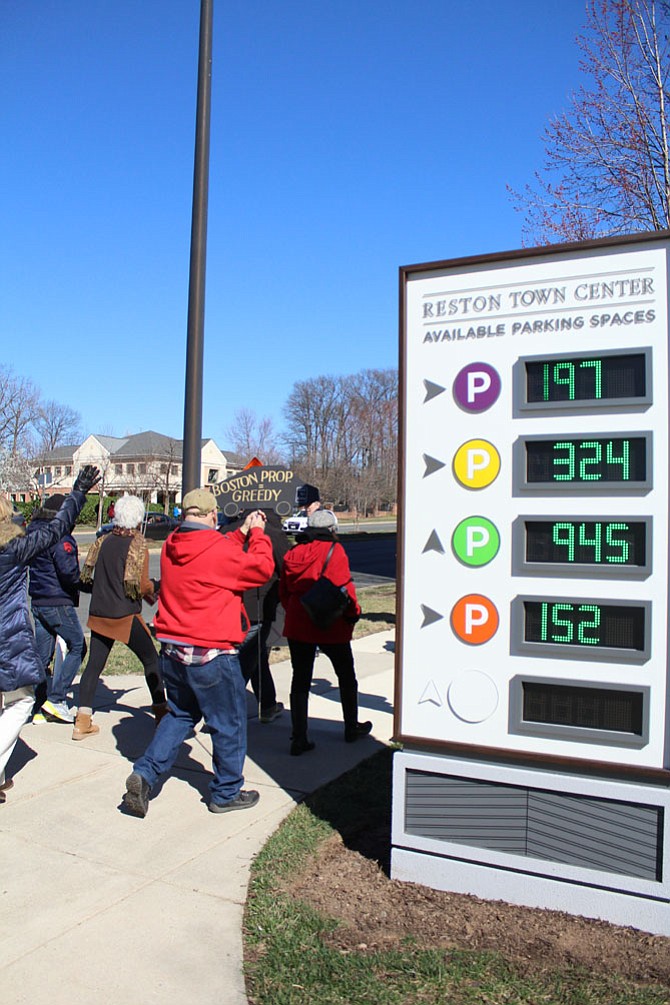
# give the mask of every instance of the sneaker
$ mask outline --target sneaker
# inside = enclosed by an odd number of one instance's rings
[[[42,706],[42,712],[48,721],[52,721],[71,724],[75,722],[75,712],[70,708],[65,701],[59,702],[53,702],[47,699]]]
[[[43,724],[47,722],[45,715],[40,712],[37,713],[32,716],[32,724],[38,725]]]
[[[281,702],[276,702],[275,704],[265,709],[261,709],[259,716],[259,723],[269,723],[275,720],[284,710],[284,704]]]
[[[123,802],[126,809],[129,813],[138,817],[144,818],[148,811],[148,806],[150,791],[150,786],[146,779],[137,772],[132,772],[126,781],[126,791],[123,797]]]
[[[232,800],[226,803],[222,804],[211,802],[208,807],[210,812],[215,813],[223,813],[231,811],[244,809],[252,807],[258,803],[260,797],[258,792],[254,790],[241,790],[237,796]]]

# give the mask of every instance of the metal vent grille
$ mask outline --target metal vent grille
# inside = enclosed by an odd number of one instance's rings
[[[405,809],[407,833],[440,841],[461,844],[661,882],[663,810],[657,807],[493,783],[409,770],[406,775]]]

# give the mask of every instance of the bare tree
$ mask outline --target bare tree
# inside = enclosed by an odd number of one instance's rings
[[[33,493],[36,487],[31,467],[25,457],[4,447],[0,447],[0,491],[11,492]]]
[[[81,417],[79,413],[67,405],[63,405],[53,401],[46,401],[41,404],[34,422],[35,427],[39,442],[38,451],[43,452],[48,452],[59,446],[69,444],[79,444],[81,437]]]
[[[576,39],[581,53],[580,68],[587,80],[571,97],[569,110],[551,120],[545,132],[545,163],[542,171],[535,174],[535,182],[519,193],[509,189],[517,208],[525,214],[523,232],[526,243],[548,243],[558,240],[582,240],[594,237],[670,228],[670,150],[668,138],[668,76],[670,72],[670,7],[667,0],[588,0],[585,29]]]
[[[226,431],[226,436],[235,452],[248,459],[256,456],[266,465],[278,464],[282,462],[282,455],[277,434],[272,419],[268,417],[258,418],[253,410],[242,408],[235,412],[232,423]]]
[[[396,500],[397,454],[397,370],[366,370],[354,375],[337,377],[324,376],[296,382],[284,410],[287,423],[287,436],[292,462],[308,480],[318,484],[323,498],[342,503],[364,514],[383,505],[392,506]]]
[[[39,393],[32,381],[14,374],[10,368],[0,367],[0,445],[8,449],[13,455],[28,447],[31,429],[39,413]]]

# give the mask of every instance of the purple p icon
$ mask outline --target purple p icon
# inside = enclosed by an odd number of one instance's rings
[[[501,380],[496,370],[488,364],[479,362],[469,364],[459,372],[454,382],[453,391],[454,397],[457,403],[462,409],[472,412],[482,412],[491,407],[497,401],[501,388]]]

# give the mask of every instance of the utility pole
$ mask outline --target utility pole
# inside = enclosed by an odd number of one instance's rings
[[[200,487],[201,466],[203,362],[208,192],[210,129],[212,46],[213,0],[201,0],[195,148],[188,309],[182,480],[182,496],[191,489]]]

